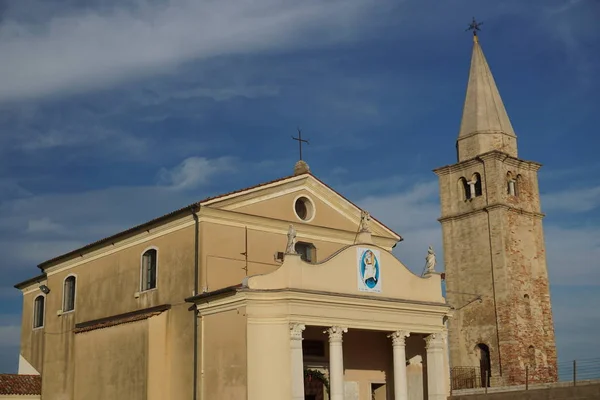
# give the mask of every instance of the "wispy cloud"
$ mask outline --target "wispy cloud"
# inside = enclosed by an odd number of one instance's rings
[[[30,233],[59,233],[64,231],[64,227],[54,222],[48,217],[44,217],[39,219],[32,219],[28,221],[27,232]]]
[[[542,205],[544,210],[552,210],[578,213],[590,211],[600,207],[600,186],[595,187],[591,187],[568,190],[545,194],[541,196]]]
[[[168,187],[178,190],[182,190],[193,189],[208,182],[210,178],[220,173],[233,171],[235,160],[231,157],[223,157],[215,159],[208,159],[204,157],[191,157],[186,159],[172,169],[162,169],[159,173],[159,182]]]
[[[170,68],[193,59],[286,49],[310,43],[312,46],[347,40],[357,33],[359,24],[363,27],[373,10],[369,2],[362,0],[335,0],[329,1],[311,0],[300,2],[269,0],[250,2],[239,0],[220,2],[201,0],[169,0],[161,2],[139,1],[137,7],[122,7],[99,11],[88,9],[77,12],[70,10],[35,25],[22,21],[6,19],[0,30],[0,52],[3,56],[0,72],[4,83],[0,89],[0,101],[43,96],[62,91],[74,92],[111,85],[128,78],[135,78],[159,71],[166,72]]]

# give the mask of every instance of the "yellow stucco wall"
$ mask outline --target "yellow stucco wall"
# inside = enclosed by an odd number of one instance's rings
[[[96,330],[75,335],[75,342],[76,348],[74,362],[76,363],[74,396],[71,398],[95,400],[116,399],[142,400],[146,399],[147,370],[148,354],[148,320],[119,325],[105,329]],[[47,388],[43,388],[45,393]]]
[[[203,359],[202,390],[207,397],[201,397],[228,400],[246,399],[247,374],[246,367],[247,363],[246,332],[246,318],[244,308],[202,317],[203,331],[204,337],[199,338],[202,344],[201,355]]]
[[[34,301],[36,297],[42,295],[42,294],[39,290],[23,296],[23,304],[21,326],[21,346],[20,353],[31,365],[34,368],[41,374],[43,370],[44,338],[44,327],[33,329],[33,315],[34,311],[33,307]],[[36,288],[40,285],[36,283],[31,287]],[[47,318],[47,314],[46,312],[45,318]]]
[[[329,205],[306,190],[301,190],[296,192],[283,195],[269,200],[238,208],[235,211],[237,212],[263,216],[280,220],[291,221],[298,224],[303,223],[318,226],[335,227],[339,229],[357,232],[358,228],[359,220],[351,221],[343,216]],[[314,205],[314,217],[308,222],[304,222],[297,217],[294,210],[294,200],[299,197],[306,197],[310,199]]]

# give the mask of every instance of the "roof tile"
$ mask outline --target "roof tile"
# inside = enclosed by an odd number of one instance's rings
[[[0,374],[0,395],[41,395],[41,375],[30,375],[8,374]]]

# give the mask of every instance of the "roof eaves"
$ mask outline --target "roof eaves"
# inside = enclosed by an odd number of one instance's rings
[[[84,322],[76,324],[73,330],[74,333],[81,333],[99,329],[106,328],[127,323],[143,320],[159,314],[170,309],[172,305],[168,304],[165,304],[157,306],[126,313]]]
[[[363,210],[353,202],[344,196],[328,185],[311,173],[307,173],[310,175],[316,180],[323,185],[358,209]],[[403,241],[403,240],[402,236],[387,226],[375,217],[371,216],[371,220],[372,219],[378,223],[390,232],[398,237],[398,241]]]
[[[214,291],[206,292],[193,296],[186,298],[185,301],[191,303],[208,298],[220,295],[235,293],[244,286],[241,284],[236,285],[230,286],[215,290]]]
[[[47,274],[43,273],[42,274],[18,283],[14,285],[15,288],[21,290],[26,287],[34,283],[38,283],[47,279],[46,275]]]

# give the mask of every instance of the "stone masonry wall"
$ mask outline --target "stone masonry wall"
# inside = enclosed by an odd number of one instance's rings
[[[493,385],[517,385],[524,382],[527,368],[530,382],[553,382],[557,380],[556,354],[543,231],[537,176],[538,164],[514,159],[498,153],[493,153],[439,170],[442,223],[447,290],[447,301],[457,309],[449,322],[450,363],[452,367],[467,366],[480,367],[476,346],[480,343],[489,346]],[[471,178],[476,172],[482,177],[482,195],[466,200],[461,191],[461,177]],[[508,191],[510,179],[516,180],[516,192],[513,196]],[[482,300],[467,304],[480,294]]]

